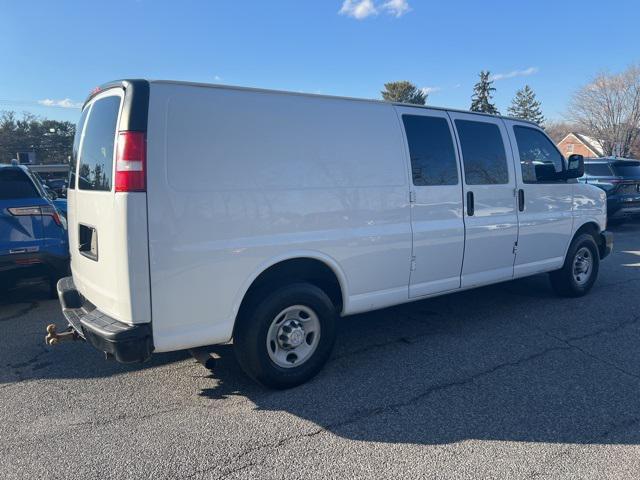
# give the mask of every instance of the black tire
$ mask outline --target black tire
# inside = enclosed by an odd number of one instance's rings
[[[336,309],[327,294],[317,286],[307,283],[294,283],[254,299],[249,308],[245,308],[238,319],[234,335],[234,349],[239,363],[244,371],[252,378],[266,387],[278,389],[290,388],[306,382],[319,372],[330,356],[335,340]],[[267,347],[267,338],[270,327],[276,316],[285,309],[295,305],[302,305],[313,310],[319,320],[320,326],[319,340],[313,352],[301,365],[288,368],[279,367],[270,357]]]
[[[597,245],[592,235],[588,234],[582,234],[574,238],[570,246],[562,269],[550,273],[551,284],[554,290],[558,295],[568,297],[578,297],[586,295],[592,288],[598,276],[600,259]],[[574,263],[577,255],[584,247],[590,251],[592,260],[591,269],[588,279],[581,283],[576,280],[574,273]]]

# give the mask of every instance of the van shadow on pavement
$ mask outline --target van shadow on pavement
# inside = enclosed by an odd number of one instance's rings
[[[585,444],[636,444],[640,442],[640,273],[639,258],[631,249],[640,250],[640,228],[635,224],[614,227],[628,234],[612,257],[602,264],[600,280],[590,295],[580,299],[556,298],[543,275],[343,319],[334,355],[323,371],[309,383],[287,391],[269,391],[257,386],[242,373],[230,346],[211,347],[221,357],[211,379],[213,385],[200,393],[213,401],[236,395],[249,397],[257,410],[284,412],[313,422],[318,427],[310,435],[325,432],[355,440],[420,444],[441,444],[472,439]]]

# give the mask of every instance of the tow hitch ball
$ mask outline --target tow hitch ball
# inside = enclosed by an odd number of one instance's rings
[[[61,342],[66,341],[71,341],[78,340],[79,336],[75,330],[71,327],[66,331],[61,333],[57,333],[55,324],[51,324],[46,327],[47,332],[47,336],[45,337],[45,341],[47,345],[55,345]]]

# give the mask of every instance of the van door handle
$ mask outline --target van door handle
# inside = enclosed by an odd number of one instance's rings
[[[525,193],[523,189],[519,189],[518,192],[518,207],[520,212],[523,212],[525,208]]]
[[[474,204],[474,195],[472,191],[468,191],[467,194],[467,215],[469,216],[473,216],[475,211]]]

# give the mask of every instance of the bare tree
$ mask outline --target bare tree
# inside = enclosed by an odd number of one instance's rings
[[[599,74],[593,81],[576,92],[570,104],[570,118],[578,124],[591,136],[601,141],[605,155],[629,156],[640,134],[640,66],[633,66],[619,74]]]
[[[581,128],[574,124],[563,121],[546,121],[544,128],[546,132],[551,138],[555,143],[559,143],[567,135],[572,132],[579,132]]]

